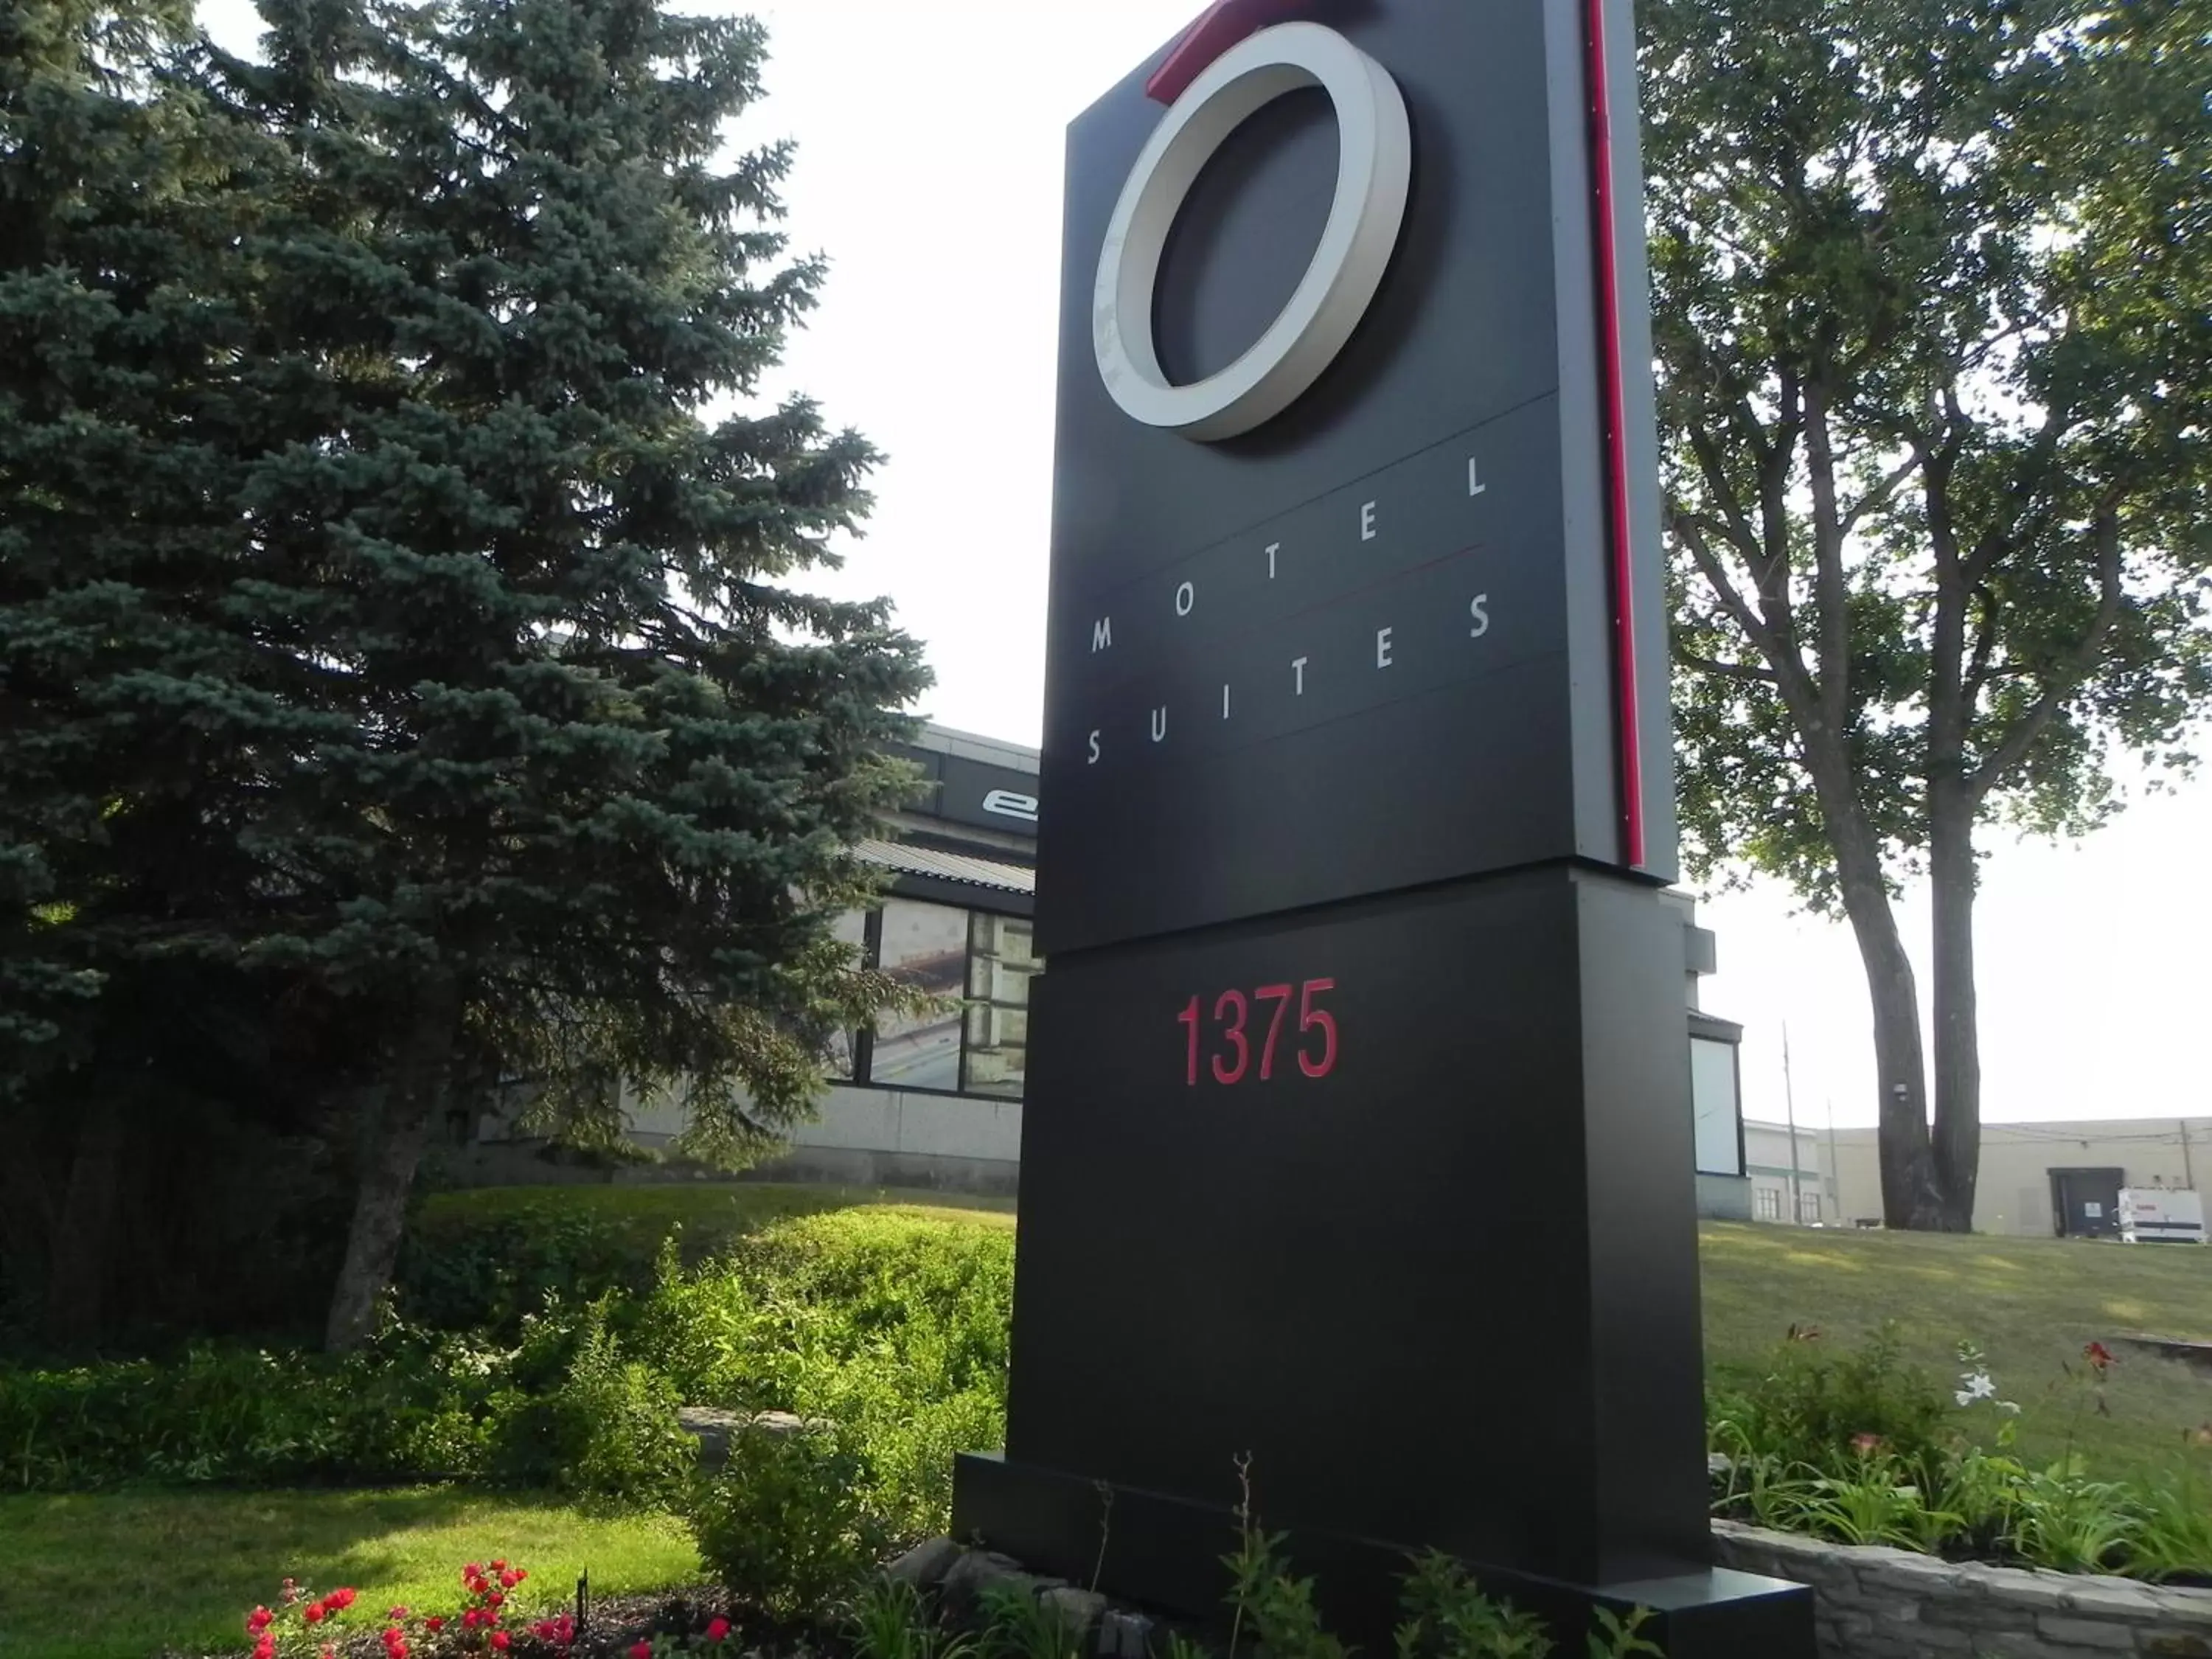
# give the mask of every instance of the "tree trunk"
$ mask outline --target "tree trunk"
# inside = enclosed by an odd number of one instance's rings
[[[1877,887],[1871,896],[1846,902],[1869,989],[1879,1094],[1879,1149],[1885,1225],[1931,1231],[1944,1227],[1944,1210],[1928,1127],[1926,1078],[1916,976],[1901,942],[1887,893]]]
[[[1980,1145],[1980,1078],[1973,927],[1978,871],[1972,840],[1973,817],[1971,805],[1939,799],[1931,810],[1930,873],[1933,919],[1933,969],[1935,1092],[1933,1164],[1945,1231],[1972,1231]]]
[[[1873,832],[1857,803],[1847,754],[1839,741],[1806,744],[1817,792],[1837,854],[1838,883],[1869,984],[1877,1068],[1880,1161],[1885,1225],[1894,1228],[1935,1231],[1944,1227],[1944,1211],[1929,1132],[1927,1082],[1916,976],[1899,932]]]
[[[458,1006],[450,981],[441,978],[423,988],[391,1079],[371,1097],[363,1137],[361,1174],[345,1254],[332,1291],[326,1326],[326,1346],[334,1352],[358,1346],[374,1333],[377,1296],[391,1283],[400,1246],[408,1200],[429,1131],[446,1095],[456,1034]]]
[[[46,1303],[52,1334],[71,1345],[81,1346],[98,1337],[105,1326],[116,1206],[126,1141],[127,1115],[118,1090],[103,1085],[91,1094],[79,1129],[50,1253]]]

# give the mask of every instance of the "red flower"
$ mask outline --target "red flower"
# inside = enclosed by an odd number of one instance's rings
[[[326,1644],[323,1650],[319,1659],[337,1659],[336,1650],[333,1645]]]
[[[511,1589],[516,1586],[521,1580],[523,1574],[516,1570],[509,1569],[502,1571],[500,1575],[500,1582],[504,1588]]]
[[[327,1599],[329,1604],[333,1609],[343,1610],[349,1608],[357,1599],[356,1591],[351,1588],[342,1588],[331,1593]]]
[[[271,1624],[274,1615],[264,1607],[258,1606],[248,1616],[246,1624],[246,1634],[258,1636]]]
[[[433,1615],[425,1619],[424,1622],[427,1630],[434,1634],[441,1631],[447,1620],[441,1616]]]
[[[489,1564],[491,1570],[495,1572],[504,1571],[507,1565],[506,1559],[494,1559]]]
[[[2100,1342],[2093,1340],[2086,1345],[2083,1350],[2084,1358],[2100,1375],[2114,1363],[2114,1355]]]
[[[489,1583],[488,1580],[480,1576],[469,1581],[466,1587],[471,1595],[483,1595],[489,1589]]]
[[[1869,1455],[1880,1449],[1882,1443],[1882,1437],[1870,1432],[1863,1432],[1853,1437],[1851,1443],[1855,1450],[1861,1455]]]
[[[489,1606],[496,1608],[502,1605],[505,1598],[502,1593],[496,1591],[491,1591],[487,1595],[486,1599]]]
[[[493,1649],[501,1651],[507,1650],[511,1646],[511,1638],[506,1631],[496,1631],[491,1635],[490,1643]]]
[[[466,1565],[462,1570],[461,1575],[465,1580],[471,1579],[481,1577],[483,1570],[481,1564],[472,1562]]]
[[[518,1567],[513,1570],[514,1582],[518,1583],[526,1579],[529,1576],[527,1571]]]
[[[465,1630],[474,1630],[482,1616],[479,1609],[471,1608],[464,1611],[461,1616],[462,1627]]]
[[[649,1640],[641,1639],[629,1651],[629,1659],[653,1659],[653,1648]]]
[[[729,1622],[726,1618],[717,1617],[708,1625],[706,1634],[708,1641],[720,1642],[727,1637],[731,1627]]]
[[[272,1659],[276,1652],[275,1638],[271,1633],[264,1632],[257,1643],[253,1650],[254,1659]]]
[[[396,1621],[404,1620],[408,1616],[409,1609],[403,1606],[395,1606],[390,1609],[387,1614],[388,1619]]]
[[[309,1604],[305,1610],[304,1616],[308,1624],[320,1623],[325,1616],[326,1610],[324,1602],[318,1601]]]

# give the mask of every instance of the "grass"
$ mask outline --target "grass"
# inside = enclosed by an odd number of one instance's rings
[[[567,1595],[583,1570],[605,1594],[670,1587],[695,1578],[702,1569],[685,1534],[666,1520],[592,1516],[562,1501],[436,1490],[246,1493],[211,1491],[0,1497],[0,1659],[145,1659],[165,1648],[191,1653],[237,1651],[241,1616],[288,1572],[319,1589],[351,1582],[374,1613],[395,1601],[451,1604],[459,1564],[472,1556],[502,1553],[527,1565],[547,1602]],[[2002,1395],[2022,1405],[2021,1449],[2033,1460],[2056,1460],[2072,1440],[2102,1478],[2157,1479],[2175,1468],[2185,1430],[2212,1419],[2212,1381],[2112,1341],[2124,1331],[2212,1340],[2212,1253],[2057,1241],[1841,1231],[1709,1223],[1701,1234],[1708,1369],[1717,1380],[1757,1372],[1792,1323],[1820,1326],[1825,1343],[1849,1344],[1894,1320],[1909,1358],[1948,1382],[1961,1338],[1982,1346]],[[923,1214],[997,1231],[1013,1225],[1010,1203],[930,1194],[743,1182],[494,1189],[438,1195],[424,1207],[423,1228],[456,1228],[544,1207],[591,1212],[648,1260],[672,1225],[681,1225],[691,1256],[785,1218],[852,1208]],[[2108,1418],[2081,1410],[2081,1346],[2094,1339],[2120,1353],[2107,1385]]]
[[[1701,1233],[1708,1371],[1718,1381],[1759,1367],[1793,1322],[1818,1325],[1824,1342],[1849,1344],[1894,1320],[1907,1358],[1947,1382],[1956,1373],[1955,1346],[1964,1339],[1982,1347],[2000,1395],[2021,1405],[2019,1450],[2032,1462],[2056,1462],[2072,1443],[2100,1478],[2157,1479],[2179,1467],[2186,1431],[2212,1420],[2212,1382],[2181,1364],[2116,1344],[2114,1335],[2130,1331],[2212,1341],[2212,1249],[2134,1247],[2087,1242],[1707,1224]],[[2119,1357],[2106,1383],[2107,1418],[2085,1404],[2083,1346],[2102,1340]]]
[[[0,1655],[8,1659],[144,1659],[167,1649],[195,1655],[242,1650],[242,1618],[257,1603],[272,1601],[283,1576],[320,1591],[349,1583],[361,1593],[348,1626],[367,1628],[394,1603],[445,1609],[459,1601],[458,1568],[466,1560],[501,1554],[531,1571],[525,1605],[547,1608],[572,1598],[578,1575],[588,1571],[595,1595],[648,1590],[698,1580],[702,1569],[690,1537],[678,1523],[659,1516],[592,1516],[561,1500],[427,1489],[376,1492],[173,1492],[0,1498]]]
[[[550,1208],[584,1213],[620,1231],[645,1259],[649,1260],[672,1228],[681,1227],[684,1257],[694,1262],[728,1243],[780,1219],[859,1206],[1012,1227],[1013,1202],[1011,1199],[931,1191],[750,1182],[704,1182],[481,1188],[435,1194],[425,1200],[414,1225],[425,1237],[468,1225],[472,1221],[497,1221]]]
[[[1793,1322],[1820,1326],[1826,1341],[1851,1344],[1893,1318],[1909,1358],[1948,1382],[1962,1338],[1982,1346],[2002,1395],[2021,1404],[2021,1449],[2032,1459],[2056,1461],[2072,1441],[2104,1477],[2155,1477],[2175,1468],[2185,1431],[2212,1419],[2212,1383],[2179,1364],[2117,1346],[2111,1339],[2126,1330],[2212,1341],[2212,1251],[2129,1247],[2087,1242],[1826,1230],[1711,1222],[1701,1230],[1708,1370],[1717,1379],[1756,1370]],[[1013,1224],[1011,1200],[938,1194],[755,1182],[496,1188],[436,1195],[427,1203],[419,1225],[434,1230],[552,1205],[586,1211],[629,1233],[628,1245],[648,1259],[672,1225],[682,1225],[685,1256],[694,1259],[778,1218],[863,1206],[1000,1227]],[[2121,1356],[2107,1382],[2108,1418],[2080,1409],[2082,1346],[2103,1340]]]

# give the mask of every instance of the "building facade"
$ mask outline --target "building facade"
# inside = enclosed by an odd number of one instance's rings
[[[1746,1170],[1752,1207],[1748,1219],[1771,1223],[1791,1222],[1805,1225],[1834,1224],[1840,1214],[1821,1133],[1803,1126],[1747,1119],[1743,1125]]]
[[[1036,749],[932,726],[903,753],[924,772],[924,795],[860,851],[890,874],[890,889],[878,909],[842,918],[837,932],[875,964],[943,999],[943,1011],[915,1018],[889,1018],[841,1042],[817,1120],[794,1128],[787,1152],[757,1172],[771,1179],[1012,1194],[1018,1177],[1030,981],[1043,967],[1031,944],[1039,757]],[[1741,1106],[1737,1050],[1741,1028],[1698,1008],[1698,980],[1717,969],[1717,944],[1685,895],[1669,895],[1683,919],[1685,997],[1690,1029],[1699,1207],[1702,1215],[1750,1219],[1757,1202]],[[624,1091],[633,1138],[648,1148],[666,1147],[684,1129],[680,1107],[665,1099]],[[493,1115],[477,1130],[479,1146],[492,1151],[509,1135],[504,1120]],[[497,1160],[477,1162],[478,1178],[499,1178]]]
[[[2200,1180],[2212,1181],[2212,1116],[1984,1124],[1973,1224],[1978,1232],[2030,1237],[2118,1237],[2119,1191],[2125,1188],[2199,1189]],[[1834,1162],[1840,1218],[1847,1224],[1878,1225],[1882,1213],[1876,1132],[1869,1127],[1836,1130]]]

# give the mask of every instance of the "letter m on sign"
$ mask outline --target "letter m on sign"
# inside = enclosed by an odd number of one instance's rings
[[[1092,647],[1093,653],[1111,647],[1110,616],[1099,619],[1094,625]]]

